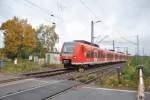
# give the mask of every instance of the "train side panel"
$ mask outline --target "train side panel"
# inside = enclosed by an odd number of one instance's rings
[[[62,63],[66,66],[67,65],[72,66],[77,65],[75,66],[90,65],[106,63],[114,62],[125,61],[127,60],[127,55],[118,53],[115,53],[111,51],[106,50],[93,46],[92,45],[79,42],[67,42],[63,45],[60,55],[60,59]]]

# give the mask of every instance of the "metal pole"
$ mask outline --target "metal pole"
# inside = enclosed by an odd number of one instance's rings
[[[137,66],[139,63],[138,59],[139,53],[139,38],[137,34],[137,49],[136,62]]]
[[[94,43],[94,23],[95,22],[91,21],[91,43]]]
[[[128,46],[126,49],[126,53],[128,56]]]
[[[113,39],[113,51],[115,51],[115,41]]]
[[[137,34],[137,56],[139,56],[139,38]]]
[[[142,58],[143,62],[143,66],[144,64],[144,47],[143,50],[143,58],[142,56],[143,60]]]
[[[144,95],[145,97],[144,92],[144,85],[143,72],[143,65],[139,65],[138,67],[139,77],[139,82],[138,91],[137,100],[144,100]]]
[[[144,47],[143,50],[143,57],[145,53]]]

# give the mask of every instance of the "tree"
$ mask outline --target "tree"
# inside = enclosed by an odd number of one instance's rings
[[[4,38],[5,52],[7,56],[8,57],[12,58],[17,57],[24,57],[25,54],[29,54],[33,52],[32,51],[36,48],[37,39],[36,37],[36,33],[35,31],[30,24],[27,23],[27,20],[16,18],[18,17],[13,17],[13,18],[3,23],[2,24],[0,28],[3,30],[4,30]]]
[[[54,51],[54,47],[58,39],[58,36],[56,32],[55,31],[55,25],[51,26],[47,25],[42,25],[44,24],[40,25],[36,32],[37,32],[39,45],[44,48],[46,48],[48,52],[53,51]]]
[[[4,52],[3,48],[0,48],[0,59],[1,61],[4,57]]]

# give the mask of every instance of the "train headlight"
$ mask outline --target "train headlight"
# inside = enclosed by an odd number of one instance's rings
[[[75,59],[78,57],[74,56],[72,57]]]

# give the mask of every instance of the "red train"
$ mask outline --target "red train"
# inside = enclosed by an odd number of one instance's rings
[[[112,51],[105,50],[101,48],[99,48],[99,46],[83,40],[76,40],[72,42],[65,42],[63,45],[62,50],[61,48],[60,59],[62,63],[63,63],[65,68],[76,67],[87,67],[91,65],[102,64],[106,63],[121,62],[126,61],[128,57],[127,56],[126,54],[118,53],[116,53]]]

